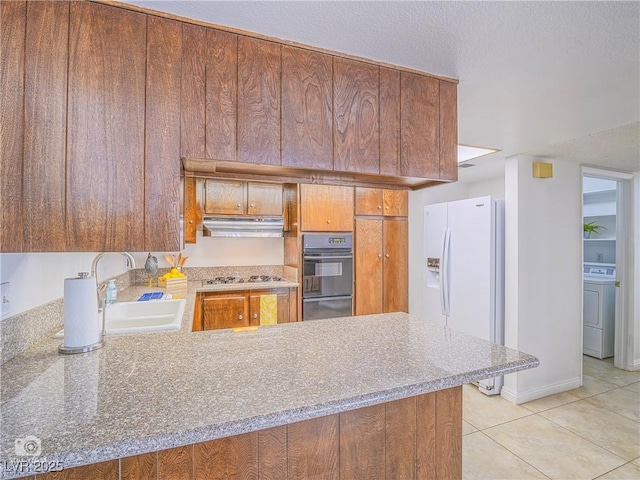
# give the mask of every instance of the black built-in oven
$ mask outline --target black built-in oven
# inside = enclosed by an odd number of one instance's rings
[[[303,273],[302,277],[303,289],[303,320],[315,320],[348,316],[352,316],[353,270],[353,234],[303,234]]]

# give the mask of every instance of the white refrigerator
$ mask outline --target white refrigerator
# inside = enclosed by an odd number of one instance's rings
[[[423,300],[423,315],[428,321],[449,327],[455,330],[504,345],[504,203],[487,196],[476,198],[424,206],[424,283],[426,290]],[[488,395],[499,394],[502,386],[502,376],[478,382],[479,390]]]

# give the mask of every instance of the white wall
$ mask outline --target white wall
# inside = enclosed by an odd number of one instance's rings
[[[631,307],[631,315],[630,324],[633,325],[631,333],[634,339],[632,356],[634,369],[640,370],[640,172],[635,172],[634,177],[633,186],[634,190],[633,194],[634,204],[631,214],[634,221],[633,231],[634,231],[631,256],[632,257],[633,273],[632,278],[629,278],[630,287],[628,291],[633,292],[633,298],[629,303]]]
[[[0,283],[10,282],[11,304],[10,316],[14,315],[63,297],[64,278],[75,277],[79,271],[89,271],[95,253],[35,253],[33,254],[0,254]],[[187,245],[182,253],[189,256],[186,266],[271,265],[282,265],[284,258],[283,238],[214,238],[198,236],[196,244]],[[125,257],[115,254],[101,258],[98,268],[98,277],[100,281],[123,273],[126,269]],[[142,268],[146,260],[147,252],[133,253],[138,268]],[[164,258],[165,252],[152,252],[158,258],[160,267],[168,267],[168,263]]]
[[[582,263],[582,176],[580,164],[575,163],[516,156],[507,159],[505,173],[506,268],[505,345],[535,355],[540,359],[540,367],[506,376],[502,395],[515,403],[520,403],[581,386],[582,380],[582,279],[580,274]],[[553,164],[553,178],[537,179],[532,177],[532,163],[537,160],[547,161]]]

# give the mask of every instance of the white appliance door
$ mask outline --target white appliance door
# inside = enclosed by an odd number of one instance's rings
[[[423,274],[425,289],[423,300],[423,317],[434,324],[446,325],[446,316],[444,312],[444,292],[442,288],[442,275],[441,271],[442,265],[443,245],[447,223],[447,203],[441,203],[424,206],[423,258]],[[429,267],[426,263],[430,260],[439,264],[441,268]]]
[[[450,289],[449,293],[450,305],[450,316],[446,324],[451,328],[490,341],[494,341],[494,267],[495,258],[493,217],[494,211],[491,197],[482,197],[473,199],[450,202],[448,208],[448,225],[450,232],[450,247],[448,268]]]

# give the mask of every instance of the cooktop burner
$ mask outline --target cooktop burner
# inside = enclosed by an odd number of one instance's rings
[[[283,281],[283,278],[278,276],[262,275],[252,275],[247,279],[240,277],[229,276],[223,277],[216,277],[212,279],[205,280],[205,285],[227,284],[246,283],[276,282]]]

